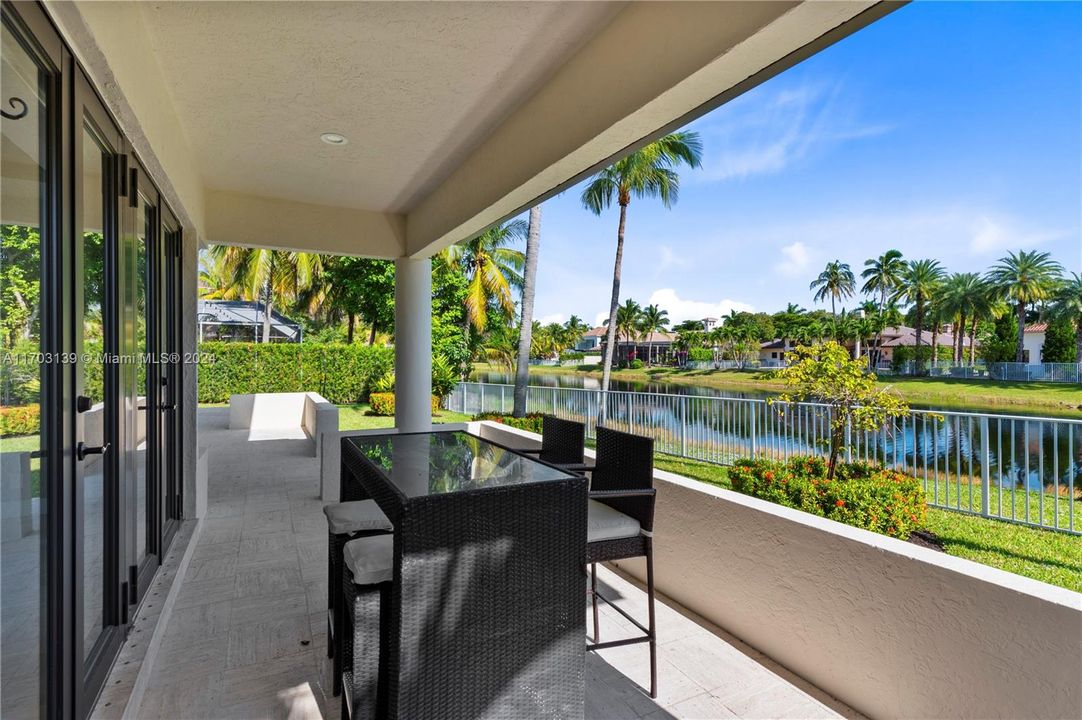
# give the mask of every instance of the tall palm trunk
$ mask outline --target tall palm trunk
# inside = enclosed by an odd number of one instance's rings
[[[377,328],[374,322],[371,324],[370,331],[368,341],[368,345],[373,346],[376,338]]]
[[[924,312],[923,297],[918,293],[916,301],[915,334],[915,353],[914,358],[916,374],[923,374],[920,358],[921,353],[923,328]]]
[[[617,314],[619,303],[622,258],[626,223],[627,203],[621,197],[616,253],[614,265],[609,321],[607,332],[606,349],[603,364],[603,375],[599,403],[598,424],[603,424],[606,419],[607,393],[609,388],[616,334]]]
[[[975,314],[971,321],[971,324],[969,330],[969,361],[971,365],[975,362],[975,339],[978,323],[978,316]]]
[[[266,286],[264,311],[262,335],[262,342],[265,344],[270,342],[271,322],[271,315],[273,307],[271,288],[269,280]]]
[[[347,344],[353,344],[354,339],[356,315],[352,311],[346,314],[348,319],[347,326]]]
[[[1016,305],[1017,329],[1016,362],[1020,363],[1024,361],[1024,341],[1025,319],[1025,309],[1026,305],[1024,301],[1019,301]]]
[[[530,209],[526,248],[521,309],[520,326],[514,389],[513,417],[523,417],[526,413],[529,354],[531,347],[536,273],[539,251],[540,237],[541,207],[538,205]]]
[[[931,357],[930,361],[933,366],[937,364],[937,359],[938,341],[941,325],[937,312],[937,316],[933,322],[932,332],[931,353]]]
[[[959,314],[958,321],[954,329],[954,342],[956,347],[954,355],[955,361],[959,363],[964,362],[964,342],[965,330],[967,319],[967,314],[963,312]]]
[[[1075,361],[1078,363],[1082,363],[1082,316],[1079,316],[1076,322],[1075,335],[1076,333],[1076,356]]]

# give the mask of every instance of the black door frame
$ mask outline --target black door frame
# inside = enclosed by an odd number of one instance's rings
[[[125,539],[121,527],[123,490],[121,456],[125,447],[119,431],[123,409],[117,362],[103,362],[103,440],[110,447],[102,456],[103,486],[103,631],[89,653],[85,652],[83,607],[84,577],[83,543],[77,541],[84,536],[82,524],[85,519],[82,488],[76,487],[73,498],[74,575],[72,590],[74,596],[74,649],[76,658],[85,658],[82,687],[77,699],[77,717],[87,717],[126,635],[128,616],[124,602],[124,578],[121,570]],[[107,357],[119,357],[119,328],[123,325],[119,301],[121,260],[119,253],[120,226],[118,173],[124,140],[83,73],[75,68],[73,137],[71,163],[74,185],[73,254],[75,282],[73,292],[73,329],[77,353],[84,354],[86,349],[80,343],[84,285],[83,231],[85,227],[82,189],[84,125],[92,132],[104,150],[102,188],[104,283],[102,308],[103,354]],[[80,357],[75,372],[76,395],[83,395],[84,358]],[[85,439],[77,409],[76,420],[77,442]],[[75,459],[76,485],[82,479],[80,461]]]

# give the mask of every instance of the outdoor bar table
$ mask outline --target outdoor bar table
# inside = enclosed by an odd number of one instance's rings
[[[393,718],[583,718],[584,712],[587,480],[464,431],[356,436],[342,438],[342,499],[374,498],[394,525],[394,564],[389,606],[384,608],[381,648],[386,664],[386,716]]]

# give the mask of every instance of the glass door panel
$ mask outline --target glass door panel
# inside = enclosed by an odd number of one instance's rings
[[[82,246],[81,363],[83,374],[82,401],[87,409],[81,413],[83,424],[82,438],[85,448],[103,448],[103,452],[86,455],[81,467],[81,502],[76,525],[81,541],[82,556],[81,581],[83,613],[83,657],[88,659],[105,625],[104,605],[106,577],[104,549],[106,536],[106,470],[112,451],[111,408],[105,397],[106,364],[102,361],[105,345],[106,324],[112,325],[106,294],[105,241],[105,217],[109,198],[106,167],[111,155],[100,143],[90,128],[84,127],[82,133],[81,171],[82,199],[82,229],[80,241]]]
[[[35,718],[42,715],[45,695],[43,617],[46,606],[46,514],[50,509],[49,483],[48,429],[54,425],[41,420],[50,418],[56,376],[42,354],[50,352],[47,302],[51,284],[45,269],[50,250],[48,187],[51,181],[47,127],[49,115],[57,111],[48,104],[50,77],[5,10],[2,34],[0,85],[3,89],[0,129],[0,344],[0,404],[10,421],[0,441],[0,676],[0,717]]]

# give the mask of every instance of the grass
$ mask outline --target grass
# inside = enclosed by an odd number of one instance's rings
[[[40,449],[39,435],[30,436],[14,437],[0,439],[0,452],[32,452]],[[30,458],[31,482],[31,497],[40,497],[40,458]]]
[[[1082,592],[1082,537],[1008,523],[935,508],[928,508],[926,529],[938,536],[948,554],[967,559],[1078,592]],[[655,467],[731,490],[726,467],[657,453]],[[1045,501],[1045,516],[1049,519],[1053,503]],[[1082,503],[1075,501],[1075,514],[1082,513]],[[963,507],[967,506],[967,491],[963,487]],[[992,510],[996,509],[996,498],[992,497]],[[977,488],[976,506],[980,506]],[[1065,517],[1061,508],[1061,523]],[[1036,502],[1031,500],[1031,510]]]
[[[369,405],[365,403],[348,405],[339,405],[339,430],[360,430],[394,428],[394,420],[393,416],[376,416],[368,414],[370,410]],[[467,422],[472,417],[460,413],[442,409],[438,414],[433,415],[432,422],[436,424]]]
[[[1010,382],[969,379],[898,377],[884,379],[878,385],[894,390],[908,402],[929,405],[944,409],[980,409],[999,408],[1045,415],[1050,414],[1069,417],[1082,417],[1082,396],[1076,383]],[[781,382],[770,378],[767,372],[751,370],[688,370],[665,367],[613,370],[613,379],[634,382],[654,382],[732,390],[782,391],[785,387]],[[557,374],[601,378],[600,367],[595,364],[575,367],[531,367],[530,372],[536,374]],[[481,372],[502,372],[501,368],[479,363],[474,370]]]

